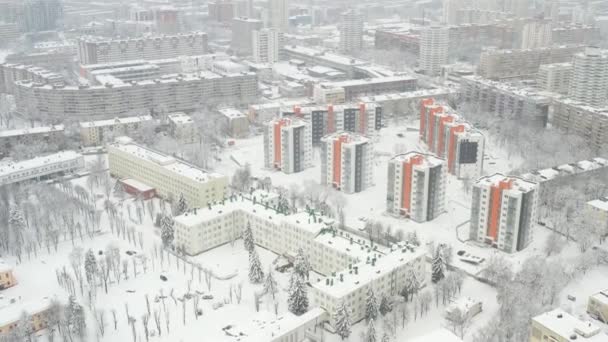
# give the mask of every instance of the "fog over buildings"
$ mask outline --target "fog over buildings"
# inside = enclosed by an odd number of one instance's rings
[[[305,0],[0,0],[0,342],[107,341],[160,342],[313,342],[364,341],[485,342],[608,341],[608,0]]]

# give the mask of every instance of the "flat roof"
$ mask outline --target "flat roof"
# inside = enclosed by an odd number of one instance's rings
[[[327,313],[323,309],[316,307],[299,316],[297,316],[289,312],[287,312],[271,320],[254,320],[255,324],[251,328],[251,333],[239,340],[243,342],[266,342],[280,340],[282,336],[295,330],[302,326],[310,323],[316,321],[320,323],[325,320]]]
[[[205,183],[214,178],[223,178],[223,175],[215,173],[210,173],[200,168],[181,160],[157,151],[152,150],[136,144],[131,141],[123,139],[123,140],[118,139],[118,142],[110,144],[109,146],[138,158],[143,159],[156,164],[175,174],[183,176],[200,183]]]
[[[5,326],[15,322],[19,321],[24,312],[29,315],[33,315],[42,312],[46,310],[50,307],[51,303],[51,299],[48,297],[44,297],[36,300],[31,300],[24,302],[18,300],[15,302],[0,307],[0,326]]]
[[[592,200],[588,202],[587,203],[587,204],[600,210],[607,211],[608,211],[608,198],[606,197],[602,197],[604,198]]]
[[[134,188],[138,191],[143,192],[154,190],[154,188],[139,181],[132,178],[127,178],[119,180],[120,182]]]
[[[188,115],[182,112],[176,112],[174,113],[168,114],[168,119],[173,122],[177,124],[181,124],[192,123],[194,122],[192,118]]]
[[[420,152],[411,151],[406,153],[394,156],[390,161],[406,161],[413,157],[418,155],[423,157],[423,163],[419,165],[424,166],[433,167],[439,165],[445,164],[445,160],[437,157],[433,155]]]
[[[74,151],[64,151],[44,156],[41,156],[26,160],[15,162],[10,161],[0,163],[0,176],[5,176],[19,171],[32,169],[41,167],[49,164],[53,164],[62,162],[71,161],[75,159],[82,158],[82,155]]]
[[[117,125],[122,124],[127,124],[136,123],[140,122],[154,120],[150,115],[141,115],[143,116],[138,116],[117,118],[105,120],[92,121],[86,122],[80,122],[80,127],[82,128],[101,127]]]
[[[560,308],[558,308],[551,311],[544,313],[533,318],[536,323],[554,332],[563,338],[570,339],[570,337],[576,335],[578,339],[591,342],[604,342],[608,341],[608,336],[596,325],[588,321],[583,321],[571,315]]]
[[[3,138],[17,136],[32,134],[40,134],[60,131],[64,131],[65,128],[64,125],[55,125],[51,126],[47,126],[28,128],[16,129],[0,131],[0,138]]]
[[[513,181],[513,187],[509,191],[518,190],[524,192],[529,191],[537,187],[537,183],[517,177],[513,176],[506,176],[499,173],[479,178],[475,184],[476,185],[481,185],[490,186],[497,185],[499,182],[509,180]]]

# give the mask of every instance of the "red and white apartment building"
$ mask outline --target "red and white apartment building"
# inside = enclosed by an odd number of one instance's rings
[[[321,139],[321,184],[330,185],[337,189],[347,193],[354,193],[362,191],[373,185],[373,146],[370,140],[364,136],[359,134],[346,132],[338,132],[326,136]]]
[[[536,220],[538,197],[538,187],[536,183],[524,180],[520,178],[498,174],[481,178],[473,185],[470,226],[470,239],[482,243],[487,244],[509,253],[519,251],[528,246],[533,239],[532,228]]]
[[[296,173],[312,166],[312,140],[310,123],[298,118],[275,118],[267,123],[264,132],[264,159],[266,167],[282,171],[286,173]]]
[[[467,178],[472,179],[476,179],[482,175],[483,167],[484,145],[484,137],[480,132],[464,121],[448,107],[435,103],[434,99],[429,98],[421,101],[420,116],[420,141],[427,145],[429,151],[435,154],[439,157],[447,159],[447,164],[448,172],[460,179]]]
[[[446,211],[446,188],[447,168],[445,160],[439,158],[432,155],[415,152],[408,153],[396,156],[389,161],[388,168],[387,201],[387,211],[394,215],[407,217],[417,222],[430,221]]]

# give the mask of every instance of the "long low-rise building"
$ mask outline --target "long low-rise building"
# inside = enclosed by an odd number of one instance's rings
[[[417,78],[405,75],[394,75],[396,76],[379,77],[332,82],[321,83],[315,87],[313,96],[317,102],[325,102],[332,103],[329,101],[318,101],[324,99],[320,94],[328,90],[343,90],[345,101],[354,101],[361,96],[370,96],[387,93],[404,92],[413,91],[417,89]]]
[[[247,200],[235,195],[221,203],[205,208],[193,209],[182,215],[175,218],[175,244],[189,254],[198,254],[239,238],[247,226],[251,227],[255,243],[280,255],[294,255],[300,248],[306,254],[314,272],[327,276],[318,278],[312,274],[309,282],[312,287],[310,291],[311,306],[327,310],[329,323],[333,325],[333,317],[339,304],[344,302],[350,312],[352,321],[359,321],[364,317],[365,307],[365,296],[369,288],[373,289],[378,297],[397,295],[403,288],[408,277],[414,276],[423,284],[426,276],[425,251],[405,242],[386,247],[337,228],[333,219],[304,212],[288,215],[278,213],[274,208]]]
[[[461,79],[461,90],[464,101],[470,104],[479,106],[478,110],[491,113],[512,120],[516,120],[534,127],[542,128],[546,126],[548,119],[551,99],[543,94],[531,89],[524,89],[493,81],[477,76],[463,76]]]
[[[44,126],[29,128],[0,131],[0,154],[6,153],[11,150],[11,148],[17,145],[40,144],[51,144],[60,145],[66,140],[64,125],[53,125],[51,126]]]
[[[0,163],[0,185],[5,185],[28,181],[38,181],[48,179],[83,169],[85,165],[84,161],[84,157],[80,154],[73,151],[65,151],[41,157],[15,162],[6,162]]]
[[[562,341],[599,342],[608,341],[608,335],[598,326],[588,321],[584,321],[558,308],[532,318],[531,322],[530,337],[529,342]]]
[[[117,38],[93,37],[83,37],[78,40],[78,55],[79,59],[82,64],[92,64],[116,62],[120,61],[142,59],[157,59],[170,58],[185,55],[201,55],[207,53],[208,49],[208,38],[206,33],[200,32],[185,33],[187,34],[165,35],[149,36],[123,39]]]
[[[248,73],[221,75],[205,71],[191,74],[168,75],[162,78],[137,82],[121,82],[114,78],[112,83],[96,86],[54,86],[22,81],[16,83],[15,92],[16,111],[27,117],[41,116],[56,119],[106,119],[128,115],[134,111],[145,111],[158,112],[170,110],[175,111],[192,111],[202,106],[225,103],[236,104],[248,103],[257,97],[258,84],[256,74]]]
[[[133,143],[131,139],[126,137],[119,137],[116,142],[108,145],[108,157],[110,174],[118,178],[132,178],[154,188],[158,195],[166,198],[176,200],[183,195],[189,207],[202,207],[225,198],[227,193],[228,180],[226,176],[214,173],[210,173],[200,168],[178,159]]]
[[[568,99],[553,100],[553,114],[550,121],[551,125],[568,134],[573,134],[579,136],[586,141],[591,148],[597,153],[605,153],[608,149],[608,106],[604,107],[595,107],[582,103]]]
[[[83,122],[80,123],[80,131],[81,141],[84,146],[94,146],[113,141],[114,138],[122,136],[134,136],[138,135],[145,124],[153,124],[153,118],[148,115],[141,116],[118,118],[107,120],[103,120]]]
[[[41,84],[58,85],[64,85],[65,81],[62,75],[44,68],[30,65],[5,63],[0,65],[0,92],[11,94],[14,93],[15,82],[19,81],[26,80]]]

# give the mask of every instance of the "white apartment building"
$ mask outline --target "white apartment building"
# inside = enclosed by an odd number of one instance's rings
[[[446,190],[447,168],[444,160],[431,155],[413,152],[396,156],[389,161],[388,166],[387,201],[387,210],[391,215],[407,217],[417,222],[431,221],[446,211]]]
[[[150,125],[154,125],[154,120],[149,114],[141,116],[118,118],[107,120],[90,121],[86,122],[80,122],[80,135],[83,146],[94,146],[101,145],[105,143],[113,141],[115,137],[126,136],[134,136],[139,135],[140,131],[146,124]]]
[[[523,27],[521,49],[532,49],[551,46],[552,42],[552,23],[549,21],[540,21],[536,20],[525,24]]]
[[[277,29],[271,28],[266,28],[253,31],[252,38],[253,59],[257,63],[269,63],[271,64],[279,61],[280,57],[280,52],[284,43],[284,34]]]
[[[58,153],[17,162],[10,161],[0,163],[0,185],[4,185],[17,183],[25,181],[38,181],[53,178],[53,177],[80,170],[85,167],[84,158],[82,155],[73,151],[63,151]]]
[[[238,55],[247,56],[252,54],[253,50],[253,32],[262,29],[263,25],[262,21],[246,17],[235,17],[232,20],[231,30],[232,29],[231,49]]]
[[[264,158],[266,167],[282,171],[286,173],[296,173],[312,166],[312,141],[311,126],[309,122],[296,118],[277,118],[265,124],[264,135]]]
[[[175,112],[167,115],[167,120],[171,136],[182,143],[187,144],[198,142],[200,140],[197,126],[193,119],[188,115],[182,112]]]
[[[164,110],[181,111],[192,111],[203,105],[215,105],[224,103],[237,104],[245,104],[257,98],[258,85],[256,73],[245,73],[221,75],[206,71],[201,71],[196,73],[173,75],[159,79],[136,82],[123,82],[113,77],[111,83],[92,86],[64,86],[40,85],[26,80],[15,83],[16,112],[27,117],[41,115],[60,120],[67,118],[77,119],[82,118],[98,120],[131,115],[134,111],[139,112],[147,110],[160,112]]]
[[[426,267],[425,252],[420,248],[415,247],[405,242],[402,242],[392,246],[386,253],[376,253],[358,263],[351,265],[313,284],[310,294],[312,305],[321,307],[328,312],[330,325],[334,325],[335,313],[343,302],[349,311],[351,322],[357,322],[365,318],[367,292],[372,288],[377,298],[396,296],[403,288],[410,273],[413,272],[422,284],[426,278]]]
[[[604,197],[587,202],[585,208],[585,215],[589,218],[593,225],[594,224],[600,229],[604,231],[604,235],[608,233],[608,197]]]
[[[374,156],[373,145],[370,139],[355,133],[337,132],[321,138],[321,184],[331,186],[346,193],[353,193],[360,192],[373,185],[373,166]]]
[[[268,11],[269,9],[268,18],[268,27],[278,29],[284,32],[289,29],[289,0],[268,0]]]
[[[594,342],[601,342],[608,341],[608,335],[598,326],[588,321],[583,321],[559,308],[532,318],[529,342],[543,342],[547,341],[566,342],[571,341]]]
[[[551,64],[544,64],[540,66],[537,76],[537,85],[542,90],[562,94],[566,94],[568,93],[573,67],[572,63],[553,63]]]
[[[341,14],[340,19],[339,32],[340,30],[340,38],[339,43],[340,51],[347,53],[356,52],[360,51],[363,47],[363,36],[364,18],[362,14],[354,10],[349,10],[346,12]]]
[[[607,104],[608,94],[608,50],[602,50],[598,48],[588,47],[584,53],[576,54],[573,59],[573,64],[572,77],[568,94],[569,97],[588,106],[600,107]]]
[[[328,104],[340,104],[345,102],[345,89],[341,87],[325,86],[322,84],[315,84],[313,91],[313,97],[315,102],[321,104],[327,103]]]
[[[50,126],[41,126],[29,128],[15,129],[0,131],[0,154],[8,152],[15,146],[21,144],[55,144],[59,145],[66,140],[64,125],[52,125]]]
[[[316,341],[323,341],[326,333],[323,326],[328,318],[327,312],[320,308],[316,307],[299,316],[297,316],[289,312],[282,314],[275,319],[269,320],[265,317],[262,318],[254,316],[252,320],[256,323],[251,327],[251,330],[245,329],[246,335],[238,340],[242,342],[287,342]]]
[[[527,247],[533,239],[533,227],[536,221],[538,197],[538,184],[515,177],[506,177],[500,174],[480,178],[473,186],[472,193],[470,228],[470,239],[477,242],[487,244],[509,253],[520,251]]]
[[[239,110],[234,108],[223,108],[218,110],[222,121],[223,125],[224,132],[228,135],[233,138],[246,138],[249,134],[249,120],[246,114]]]
[[[420,44],[419,65],[420,69],[426,74],[430,76],[438,76],[441,72],[441,66],[448,63],[449,29],[446,27],[431,26],[421,30]]]
[[[110,173],[117,178],[132,178],[156,189],[156,193],[164,198],[177,199],[182,193],[189,207],[204,206],[217,201],[223,200],[227,194],[228,178],[220,174],[210,173],[197,167],[175,158],[133,143],[131,139],[126,137],[121,137],[114,143],[107,145]]]
[[[189,33],[170,35],[147,36],[132,38],[122,38],[83,37],[78,40],[78,56],[81,64],[94,64],[143,59],[159,59],[172,58],[183,55],[201,55],[208,52],[208,38],[206,33],[200,32],[191,32]]]

